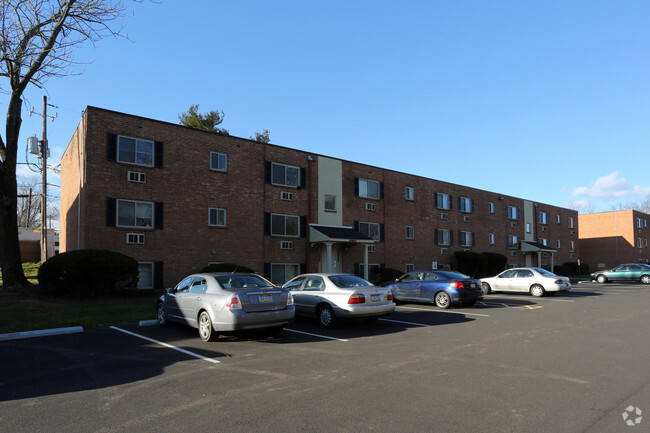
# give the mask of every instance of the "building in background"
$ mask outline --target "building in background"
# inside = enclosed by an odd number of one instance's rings
[[[579,215],[579,236],[581,259],[584,263],[588,263],[593,271],[608,268],[624,263],[648,263],[650,256],[648,249],[648,241],[650,230],[647,223],[650,215],[634,210],[623,210]]]
[[[492,252],[507,256],[508,266],[527,265],[549,267],[578,260],[578,216],[576,211],[432,179],[271,144],[189,128],[179,125],[88,106],[61,160],[61,251],[95,248],[117,251],[138,259],[141,271],[140,288],[170,287],[181,278],[209,264],[226,262],[247,266],[281,284],[301,271],[342,271],[367,276],[369,268],[386,267],[405,270],[455,267],[455,251]]]

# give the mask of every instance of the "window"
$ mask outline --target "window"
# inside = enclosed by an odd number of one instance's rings
[[[128,227],[153,228],[154,203],[150,202],[144,202],[124,200],[117,200],[117,223],[118,227]]]
[[[574,228],[574,218],[572,217],[568,217],[568,227],[570,228]]]
[[[637,228],[643,228],[643,222],[642,218],[637,218]]]
[[[488,238],[488,242],[490,245],[494,245],[495,243],[495,234],[491,233],[489,233]]]
[[[518,248],[519,244],[519,240],[518,236],[507,235],[507,248],[512,248],[510,249],[517,248]]]
[[[147,182],[146,181],[146,174],[141,172],[128,171],[127,176],[127,177],[128,182],[143,183]]]
[[[538,223],[543,224],[548,224],[548,216],[546,212],[540,212],[542,211],[538,212]]]
[[[474,206],[473,199],[463,197],[459,197],[459,210],[462,212],[468,213],[472,213],[473,211]]]
[[[336,212],[336,196],[332,195],[325,195],[324,198],[324,210],[327,212]]]
[[[408,200],[414,200],[414,188],[410,187],[405,187],[405,199]]]
[[[557,224],[560,224],[561,222],[561,217],[558,213],[558,215],[556,215],[556,220]]]
[[[489,214],[490,213],[495,213],[495,206],[493,202],[489,202],[488,205]]]
[[[436,245],[440,245],[447,246],[451,245],[452,241],[452,235],[450,230],[444,229],[436,229],[435,232]]]
[[[451,196],[447,194],[441,193],[436,193],[436,207],[439,209],[443,209],[447,210],[451,209]]]
[[[507,206],[507,217],[508,219],[517,220],[519,219],[519,215],[518,208],[516,207],[511,206]]]
[[[291,192],[282,191],[280,196],[281,200],[289,201],[293,201],[293,193]]]
[[[364,222],[359,222],[359,232],[371,238],[376,241],[380,241],[381,237],[380,224],[378,223]]]
[[[414,239],[414,227],[412,226],[406,226],[406,239]]]
[[[154,164],[153,158],[154,148],[154,142],[152,141],[133,138],[122,136],[117,136],[117,160],[121,162],[152,167]]]
[[[539,238],[538,240],[538,244],[539,243],[545,246],[548,246],[548,240],[545,238]]]
[[[209,208],[209,226],[220,227],[226,227],[226,210],[219,208]]]
[[[207,286],[207,281],[203,278],[197,278],[199,277],[195,278],[189,290],[190,293],[202,293],[206,290]]]
[[[210,169],[218,171],[227,171],[227,155],[225,154],[214,152],[210,152]]]
[[[380,199],[380,183],[376,181],[369,180],[363,179],[359,179],[358,182],[359,193],[359,197],[362,197],[376,199]]]
[[[141,262],[138,264],[139,278],[137,284],[137,289],[148,289],[153,288],[153,274],[154,262]]]
[[[556,245],[556,249],[557,247],[558,249],[561,248],[561,242],[558,238]]]
[[[474,240],[474,236],[473,232],[465,231],[460,231],[459,234],[459,245],[463,247],[470,247],[474,245],[473,238]]]
[[[300,231],[300,220],[299,216],[284,215],[276,214],[271,214],[271,235],[278,236],[284,236],[299,237]]]
[[[569,241],[569,247],[570,251],[575,251],[575,241]]]
[[[271,282],[279,285],[283,284],[290,279],[300,274],[300,264],[279,264],[275,263],[271,265]]]
[[[144,244],[145,242],[145,235],[140,233],[127,233],[126,236],[126,243],[129,244]]]
[[[638,244],[638,247],[641,248],[643,247],[643,240],[642,238],[638,238],[637,240]]]
[[[271,163],[271,183],[277,185],[297,187],[301,186],[300,185],[300,168],[298,167],[275,163]]]
[[[406,264],[406,269],[405,271],[406,273],[413,272],[415,268],[414,264]]]
[[[530,223],[526,223],[526,233],[530,233],[532,232],[532,228]]]

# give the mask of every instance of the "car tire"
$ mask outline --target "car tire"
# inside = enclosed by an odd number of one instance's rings
[[[439,291],[441,292],[436,293],[434,298],[434,302],[436,306],[442,309],[446,309],[450,308],[451,304],[451,300],[450,295],[443,291]]]
[[[209,315],[206,311],[202,311],[199,316],[198,325],[198,330],[200,338],[205,342],[213,341],[217,339],[218,335],[213,328],[211,319]]]
[[[319,324],[326,328],[332,328],[336,321],[336,317],[334,311],[331,306],[326,304],[318,308],[317,312]]]
[[[157,318],[158,324],[162,326],[166,326],[168,323],[166,311],[166,309],[162,301],[157,304]]]
[[[608,282],[608,280],[606,276],[601,274],[602,275],[598,275],[597,280],[597,282],[603,284]]]
[[[490,294],[492,291],[490,285],[487,283],[482,283],[481,286],[485,294]]]
[[[644,284],[650,284],[650,275],[642,275],[640,281]]]
[[[530,293],[531,295],[536,297],[540,297],[544,296],[545,292],[544,287],[538,284],[536,284],[530,287]]]

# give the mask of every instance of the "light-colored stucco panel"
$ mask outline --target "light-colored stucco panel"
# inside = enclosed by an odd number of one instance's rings
[[[318,158],[318,224],[324,225],[341,226],[343,221],[342,210],[342,199],[343,195],[342,180],[343,176],[342,169],[342,164],[340,160],[333,159],[320,156]],[[325,195],[332,195],[336,197],[336,212],[325,211],[324,207],[325,203]]]

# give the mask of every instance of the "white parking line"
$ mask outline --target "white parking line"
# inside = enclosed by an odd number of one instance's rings
[[[301,331],[285,328],[284,329],[285,331],[289,331],[291,332],[303,334],[313,336],[320,338],[334,340],[339,341],[346,342],[349,340],[332,337],[316,334]]]
[[[420,311],[439,312],[441,313],[460,314],[477,316],[486,317],[490,317],[490,315],[484,314],[475,313],[461,312],[454,311],[440,310],[435,310],[422,308],[408,307],[400,306],[396,308],[403,309],[407,309]]]
[[[178,351],[200,359],[213,363],[220,363],[220,361],[197,354],[190,351],[185,350],[163,342],[144,336],[119,328],[110,325],[110,328],[133,336],[155,343]]]
[[[379,320],[384,321],[398,323],[425,327],[430,326],[432,325],[426,324],[417,323],[411,322],[401,321],[389,319],[380,318]]]

